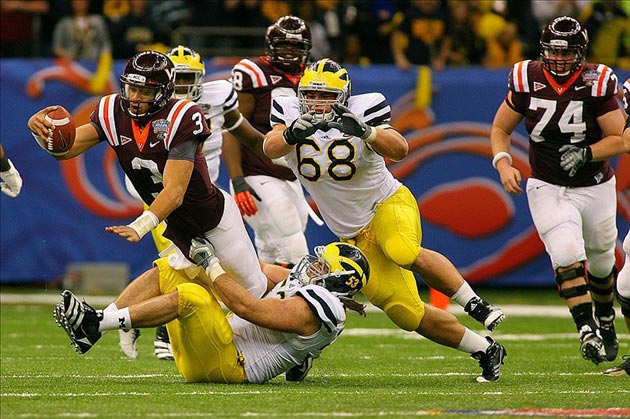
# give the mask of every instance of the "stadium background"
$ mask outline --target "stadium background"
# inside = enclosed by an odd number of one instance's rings
[[[432,75],[424,68],[404,72],[389,65],[373,65],[369,67],[349,66],[354,95],[375,90],[384,93],[392,107],[393,125],[404,133],[410,144],[410,155],[402,162],[389,167],[416,195],[423,220],[423,244],[447,255],[470,282],[498,286],[553,286],[550,264],[532,224],[525,195],[514,197],[505,193],[490,162],[489,132],[494,113],[506,93],[508,69],[490,70],[482,68],[450,69]],[[125,191],[122,174],[109,147],[102,143],[82,157],[60,164],[36,146],[25,125],[30,115],[47,105],[61,104],[73,113],[78,124],[86,121],[99,95],[90,94],[90,81],[95,70],[92,63],[71,63],[50,59],[1,59],[0,64],[0,137],[5,150],[22,174],[25,186],[17,199],[2,197],[0,201],[0,284],[17,284],[53,281],[63,277],[69,264],[87,262],[115,262],[128,264],[131,279],[145,270],[156,255],[152,241],[147,237],[138,244],[131,244],[104,231],[104,226],[129,223],[142,209]],[[630,227],[630,155],[612,160],[617,172],[619,237],[623,237]],[[521,123],[513,142],[514,163],[528,176],[526,136]],[[310,247],[335,239],[329,230],[309,222],[307,233]],[[229,77],[230,62],[207,61],[207,80]],[[105,93],[118,90],[117,77],[122,71],[125,62],[116,61]],[[228,180],[223,166],[219,185],[226,189]],[[618,73],[619,80],[625,80],[630,74]],[[621,257],[621,244],[618,240],[618,257]]]

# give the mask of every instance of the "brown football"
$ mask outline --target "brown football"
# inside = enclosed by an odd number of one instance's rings
[[[45,119],[53,123],[55,126],[51,134],[45,141],[45,147],[48,152],[56,157],[67,153],[74,144],[76,129],[72,115],[63,107],[57,104],[57,109],[49,112],[46,114]]]

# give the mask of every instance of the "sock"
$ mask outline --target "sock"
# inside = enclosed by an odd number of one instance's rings
[[[570,312],[573,318],[579,332],[582,326],[586,325],[590,326],[594,332],[597,328],[597,327],[593,317],[592,307],[592,303],[582,303],[570,308]]]
[[[487,339],[478,334],[473,332],[470,329],[466,328],[464,334],[457,348],[459,350],[468,353],[472,354],[478,352],[483,352],[485,353],[490,344]]]
[[[451,298],[458,303],[461,307],[466,307],[469,301],[476,297],[478,298],[477,294],[473,291],[469,284],[465,281],[455,294]]]
[[[114,302],[113,302],[109,305],[104,309],[103,308],[103,313],[106,312],[113,310],[118,310],[118,308]]]
[[[132,328],[131,318],[130,317],[129,308],[122,308],[124,309],[104,311],[103,314],[103,318],[100,322],[99,327],[99,331],[110,330],[114,330],[119,329],[128,330]]]

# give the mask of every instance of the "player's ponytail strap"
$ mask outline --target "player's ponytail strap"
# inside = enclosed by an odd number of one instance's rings
[[[513,159],[512,161],[512,157],[508,152],[502,151],[494,155],[492,162],[493,167],[497,170],[497,165],[498,161],[504,158],[507,158],[510,165],[512,165]]]
[[[158,226],[159,220],[157,216],[152,212],[146,209],[141,215],[128,225],[128,227],[132,228],[138,235],[140,239],[145,235]]]

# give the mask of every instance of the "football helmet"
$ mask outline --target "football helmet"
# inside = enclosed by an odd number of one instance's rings
[[[171,59],[175,67],[175,92],[174,97],[178,99],[188,99],[196,101],[202,96],[202,86],[205,74],[205,67],[201,55],[195,51],[185,46],[180,45],[170,50],[166,55]]]
[[[305,285],[310,284],[322,286],[342,300],[352,300],[352,297],[366,285],[370,274],[369,262],[359,248],[346,243],[335,242],[324,246],[316,246],[314,255],[304,256],[292,270],[291,275]]]
[[[541,58],[545,69],[549,71],[553,76],[563,78],[572,74],[580,68],[584,64],[588,39],[587,30],[576,19],[566,16],[556,18],[543,29],[540,40],[541,50]],[[561,55],[569,52],[575,52],[575,58],[563,59]],[[552,58],[551,53],[555,53]]]
[[[165,107],[174,92],[174,83],[175,79],[174,64],[166,55],[156,51],[143,51],[133,56],[127,63],[120,79],[121,83],[121,106],[128,116],[134,119],[138,119],[154,115]],[[138,104],[148,104],[149,106],[146,112],[139,112]]]
[[[290,74],[296,74],[301,72],[301,66],[307,62],[312,44],[312,39],[310,30],[307,24],[301,19],[295,16],[289,15],[278,18],[272,25],[267,28],[265,36],[265,54],[267,59],[275,66]]]
[[[310,112],[314,112],[315,120],[331,120],[335,118],[335,114],[331,107],[334,102],[346,106],[351,93],[351,81],[346,69],[342,67],[336,62],[329,59],[325,58],[309,65],[305,70],[304,74],[299,83],[298,88],[298,97],[300,113],[303,114]],[[335,97],[330,99],[320,98],[311,98],[307,97],[309,92],[316,92],[314,91],[332,93],[336,95]]]

